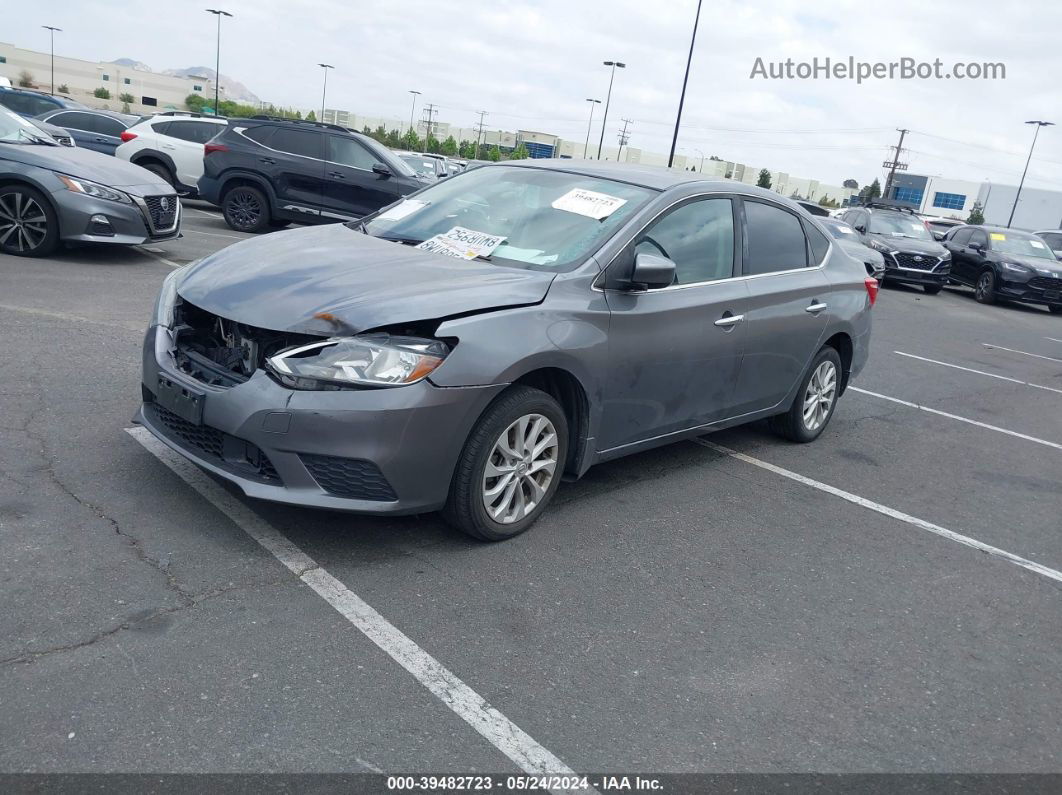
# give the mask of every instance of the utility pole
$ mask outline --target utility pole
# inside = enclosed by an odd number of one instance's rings
[[[629,140],[629,136],[627,133],[628,125],[632,123],[632,120],[624,118],[623,120],[624,124],[622,131],[619,131],[619,148],[617,154],[617,163],[620,162],[620,154],[621,156],[623,146],[627,144]]]
[[[900,162],[900,156],[905,135],[910,131],[906,129],[899,129],[900,136],[899,141],[895,149],[894,156],[891,161],[885,161],[882,166],[890,169],[883,194],[883,199],[891,199],[890,193],[896,169],[906,170],[908,164]]]
[[[423,151],[425,154],[428,150],[428,139],[433,133],[433,117],[437,110],[436,111],[437,106],[431,103],[426,103],[424,107],[424,111],[426,115],[426,132],[424,140]]]
[[[50,31],[51,49],[51,94],[55,94],[54,69],[54,32],[62,32],[61,28],[45,25],[41,27]]]
[[[477,113],[480,118],[478,123],[476,126],[477,132],[476,145],[473,159],[480,159],[481,139],[485,131],[484,119],[488,112],[484,111],[478,111]]]
[[[1007,228],[1010,228],[1020,197],[1021,192],[1038,136],[1039,128],[1047,126],[1054,126],[1054,123],[1040,120],[1026,121],[1026,124],[1036,125],[1034,136],[1023,172],[1008,221]]]

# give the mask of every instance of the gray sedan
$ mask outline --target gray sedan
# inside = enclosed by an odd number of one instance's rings
[[[143,347],[142,407],[137,420],[167,445],[255,498],[378,515],[442,510],[451,524],[480,539],[503,540],[524,531],[542,514],[564,477],[577,479],[596,463],[764,417],[787,440],[810,443],[824,431],[845,388],[867,360],[876,282],[801,209],[775,193],[729,182],[705,182],[694,174],[606,163],[537,160],[476,168],[439,182],[360,221],[281,232],[238,243],[170,275],[162,288]]]
[[[87,149],[62,147],[40,127],[0,107],[0,252],[21,256],[47,256],[63,242],[137,244],[179,236],[180,206],[173,188],[145,169]]]

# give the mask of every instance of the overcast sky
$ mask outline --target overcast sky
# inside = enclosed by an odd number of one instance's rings
[[[906,156],[912,172],[1017,184],[1032,135],[1029,118],[1062,122],[1062,4],[1055,2],[904,1],[712,0],[704,3],[678,147],[836,184],[849,176],[863,184],[879,176],[897,127],[911,128]],[[586,137],[587,97],[604,98],[609,78],[602,60],[623,60],[628,66],[617,74],[605,140],[614,143],[623,118],[632,119],[630,145],[652,151],[668,151],[697,0],[537,0],[451,3],[446,0],[218,0],[235,17],[224,21],[221,69],[267,101],[310,109],[320,103],[321,60],[336,65],[329,77],[329,107],[408,119],[411,88],[441,108],[438,120],[471,127],[477,110],[487,110],[489,128],[541,130],[579,141]],[[131,57],[157,69],[213,64],[215,27],[202,2],[172,0],[147,6],[112,0],[42,0],[14,5],[5,15],[0,38],[21,47],[47,50],[46,23],[64,28],[56,37],[56,52],[95,61]],[[754,61],[809,60],[814,57],[888,62],[907,56],[924,61],[1005,63],[1006,80],[868,80],[750,80]],[[1062,189],[1062,126],[1042,130],[1026,185]],[[601,105],[592,138],[597,140]]]

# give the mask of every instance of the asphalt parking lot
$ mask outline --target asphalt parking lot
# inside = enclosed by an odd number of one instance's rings
[[[188,202],[181,240],[137,249],[82,248],[37,261],[0,256],[0,591],[0,770],[11,772],[517,772],[562,764],[573,771],[738,772],[1056,772],[1062,767],[1062,488],[1062,319],[1039,308],[977,305],[967,289],[950,288],[935,298],[902,286],[883,290],[876,307],[871,359],[819,441],[804,447],[783,442],[756,424],[597,466],[581,481],[563,486],[553,507],[530,533],[499,545],[475,544],[431,516],[371,519],[254,503],[127,432],[138,404],[140,341],[159,285],[170,269],[240,240],[205,203]]]

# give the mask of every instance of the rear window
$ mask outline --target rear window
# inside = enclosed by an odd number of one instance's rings
[[[805,222],[805,231],[812,250],[812,264],[816,265],[824,259],[828,250],[830,243],[827,237],[809,222]]]
[[[800,220],[796,215],[777,207],[760,202],[746,200],[744,203],[748,237],[748,255],[744,269],[746,274],[762,274],[805,267],[808,263],[805,237]]]
[[[188,120],[179,120],[168,123],[165,135],[193,143],[205,143],[216,135],[221,130],[221,125],[211,123]]]
[[[272,137],[273,133],[276,128],[269,126],[260,126],[246,129],[242,133],[244,136],[260,144],[267,145]]]

